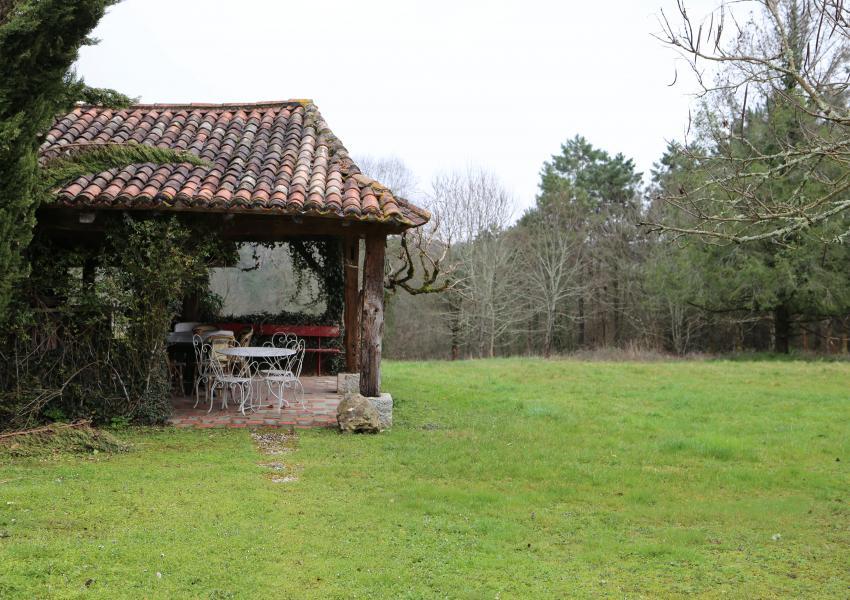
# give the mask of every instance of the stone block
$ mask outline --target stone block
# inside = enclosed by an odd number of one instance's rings
[[[378,412],[370,399],[357,394],[347,394],[337,408],[337,421],[342,432],[376,433],[380,431],[380,421]]]
[[[345,395],[350,394],[355,394],[359,393],[359,383],[360,377],[359,373],[339,373],[337,376],[337,393]]]
[[[393,397],[388,393],[381,393],[380,397],[373,397],[369,399],[375,407],[378,413],[380,424],[382,430],[388,429],[392,427],[393,417]]]

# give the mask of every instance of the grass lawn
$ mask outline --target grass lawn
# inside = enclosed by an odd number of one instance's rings
[[[246,430],[133,430],[121,434],[135,445],[127,454],[5,460],[0,469],[0,598],[260,598],[441,597],[464,598],[722,596],[739,598],[850,597],[850,364],[807,362],[727,362],[601,363],[515,359],[450,363],[385,363],[384,387],[396,396],[396,428],[379,436],[342,436],[328,430],[301,433],[296,451],[279,456],[260,456]],[[298,481],[274,484],[262,462],[282,461]]]

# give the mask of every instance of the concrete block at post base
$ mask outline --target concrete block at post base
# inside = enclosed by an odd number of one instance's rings
[[[377,397],[373,397],[369,398],[377,410],[381,429],[384,430],[392,427],[393,417],[393,399],[390,393],[382,393]]]
[[[359,373],[339,373],[337,376],[337,393],[345,395],[348,394],[355,394],[359,393],[359,387],[360,377]]]

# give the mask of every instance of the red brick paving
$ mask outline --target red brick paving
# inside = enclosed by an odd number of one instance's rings
[[[275,398],[268,398],[261,408],[253,412],[246,411],[244,417],[238,409],[238,404],[229,400],[227,409],[221,410],[219,401],[215,403],[210,413],[208,413],[209,403],[202,398],[197,408],[193,408],[194,397],[176,397],[172,399],[173,412],[169,422],[177,428],[206,428],[223,427],[234,428],[257,427],[294,427],[299,428],[336,427],[336,409],[342,398],[336,391],[336,377],[323,376],[321,377],[301,377],[305,392],[304,399],[306,410],[301,408],[299,403],[291,401],[291,393],[287,392],[286,397],[290,402],[290,406],[278,411]]]

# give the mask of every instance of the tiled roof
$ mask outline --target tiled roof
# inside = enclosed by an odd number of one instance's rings
[[[95,208],[138,208],[162,210],[199,210],[310,215],[370,221],[390,221],[409,226],[421,225],[429,219],[429,213],[397,197],[383,185],[362,174],[311,101],[293,100],[252,104],[135,105],[123,110],[81,105],[55,122],[40,150],[46,156],[54,156],[84,143],[136,143],[191,152],[206,161],[209,166],[140,164],[80,178],[57,192],[57,201],[64,206]]]

